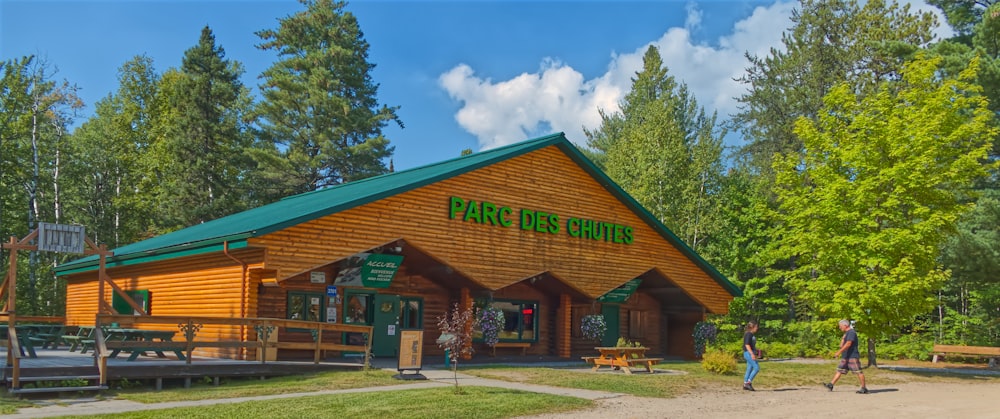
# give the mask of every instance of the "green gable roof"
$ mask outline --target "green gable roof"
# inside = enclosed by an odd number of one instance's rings
[[[412,190],[553,145],[558,147],[602,184],[607,190],[625,203],[734,296],[742,295],[739,289],[686,245],[592,163],[561,133],[549,135],[420,167],[365,179],[288,197],[276,202],[114,249],[114,256],[107,258],[106,267],[121,266],[169,259],[196,254],[222,251],[224,245],[232,249],[246,247],[246,239],[264,235],[312,220]],[[63,264],[54,269],[60,275],[97,270],[98,256],[91,256]]]

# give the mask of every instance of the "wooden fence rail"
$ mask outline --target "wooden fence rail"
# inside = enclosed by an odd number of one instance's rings
[[[259,351],[259,362],[266,363],[268,359],[265,355],[268,349],[289,349],[310,350],[314,351],[313,362],[318,364],[324,351],[358,352],[364,354],[364,366],[369,364],[372,326],[352,325],[268,318],[232,318],[189,316],[146,316],[97,314],[95,324],[95,361],[100,372],[102,385],[107,383],[107,359],[114,350],[140,350],[183,351],[186,355],[185,362],[191,365],[193,351],[197,348],[240,348],[255,349]],[[158,342],[106,341],[105,332],[113,327],[118,328],[159,329],[170,328],[179,332],[180,339]],[[198,333],[205,325],[232,326],[243,328],[235,339],[212,339],[199,337]],[[282,327],[311,332],[314,342],[281,342],[270,337],[277,337],[278,329]],[[341,333],[362,333],[365,337],[365,345],[353,345],[324,341],[324,336],[331,338],[339,337]],[[257,334],[257,339],[251,339],[252,334]]]

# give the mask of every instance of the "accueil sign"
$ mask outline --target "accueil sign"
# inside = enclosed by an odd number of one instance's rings
[[[634,240],[632,227],[609,222],[571,217],[566,218],[564,223],[559,214],[527,209],[516,210],[506,206],[499,206],[488,201],[479,202],[472,200],[467,200],[452,196],[449,202],[449,217],[467,222],[492,225],[503,227],[513,227],[516,222],[520,229],[552,234],[566,234],[570,237],[625,244],[631,244]]]

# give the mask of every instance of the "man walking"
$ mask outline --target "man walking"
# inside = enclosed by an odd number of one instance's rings
[[[856,393],[866,394],[870,393],[866,387],[864,375],[861,370],[860,361],[860,355],[858,345],[859,340],[856,332],[847,319],[839,321],[839,329],[844,332],[840,347],[835,356],[841,357],[836,373],[831,382],[824,385],[829,391],[833,391],[834,386],[841,376],[849,371],[855,372],[858,375],[861,387]]]

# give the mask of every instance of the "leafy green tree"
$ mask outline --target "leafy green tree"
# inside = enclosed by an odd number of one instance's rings
[[[207,25],[202,30],[198,44],[185,52],[180,71],[171,70],[160,79],[160,98],[153,129],[155,138],[145,163],[156,176],[148,185],[155,195],[158,232],[167,232],[217,218],[246,209],[249,202],[247,182],[253,178],[254,163],[245,150],[253,145],[244,122],[251,102],[249,92],[238,79],[243,72],[241,64],[227,60],[223,48],[215,44],[215,36]]]
[[[950,26],[957,32],[960,37],[967,37],[975,25],[983,20],[986,9],[995,4],[997,4],[997,0],[928,0],[929,4],[936,6],[943,11]]]
[[[144,170],[143,161],[150,148],[153,117],[158,91],[159,76],[154,69],[152,59],[146,56],[137,56],[122,65],[119,71],[119,89],[96,103],[96,114],[80,126],[72,135],[70,149],[74,157],[72,165],[66,168],[68,181],[73,192],[67,215],[69,221],[87,226],[90,237],[113,248],[152,236],[152,217],[149,206],[152,196],[139,187],[152,175]]]
[[[3,63],[4,76],[0,84],[0,153],[0,186],[3,190],[0,212],[4,216],[3,231],[5,238],[12,235],[19,238],[36,229],[40,221],[59,222],[60,194],[59,175],[61,166],[64,137],[74,112],[82,106],[71,83],[55,81],[56,72],[48,62],[34,57],[23,57]],[[27,264],[19,264],[18,281],[18,312],[31,314],[58,314],[61,299],[60,288],[50,269],[57,255],[32,251],[18,256],[28,258]]]
[[[717,128],[715,115],[707,116],[684,84],[677,84],[664,65],[658,50],[651,46],[645,53],[643,68],[633,80],[632,88],[620,104],[621,112],[603,116],[604,120],[598,130],[587,132],[588,144],[604,156],[601,160],[608,175],[691,247],[698,248],[707,242],[717,227],[718,207],[717,199],[722,170],[722,138],[725,134]]]
[[[747,93],[738,98],[741,110],[734,116],[733,123],[740,128],[747,143],[740,152],[748,155],[754,168],[770,179],[774,155],[796,154],[802,147],[801,139],[793,132],[795,123],[800,116],[815,120],[823,104],[823,99],[833,86],[843,82],[849,83],[861,92],[870,92],[882,81],[896,79],[906,59],[931,40],[935,19],[931,13],[911,14],[908,5],[900,7],[894,1],[874,0],[861,3],[853,0],[805,0],[792,16],[793,27],[783,35],[783,49],[773,48],[766,57],[748,55],[751,65],[740,81],[747,86]]]
[[[259,152],[254,155],[265,169],[270,183],[280,188],[279,194],[304,192],[384,173],[387,169],[383,161],[391,155],[393,150],[381,129],[393,121],[402,126],[395,112],[397,108],[377,104],[377,86],[370,75],[375,65],[368,62],[368,44],[365,40],[354,15],[345,11],[345,2],[326,0],[299,0],[306,6],[306,10],[279,20],[279,28],[263,30],[256,33],[263,41],[258,48],[278,53],[279,61],[263,72],[261,90],[263,99],[258,108],[260,134],[263,140],[273,145],[269,152]]]
[[[937,78],[941,60],[920,57],[906,65],[900,82],[883,82],[874,94],[862,95],[850,83],[841,83],[829,91],[817,120],[800,117],[795,132],[803,141],[803,153],[779,158],[775,164],[779,210],[775,215],[780,231],[774,260],[793,260],[795,264],[774,274],[787,277],[795,290],[820,316],[857,319],[859,331],[868,334],[869,364],[875,364],[875,338],[885,336],[934,307],[933,295],[949,274],[938,262],[939,250],[961,214],[970,208],[963,202],[970,184],[987,173],[986,157],[995,133],[993,116],[975,81],[977,61],[956,78]]]

